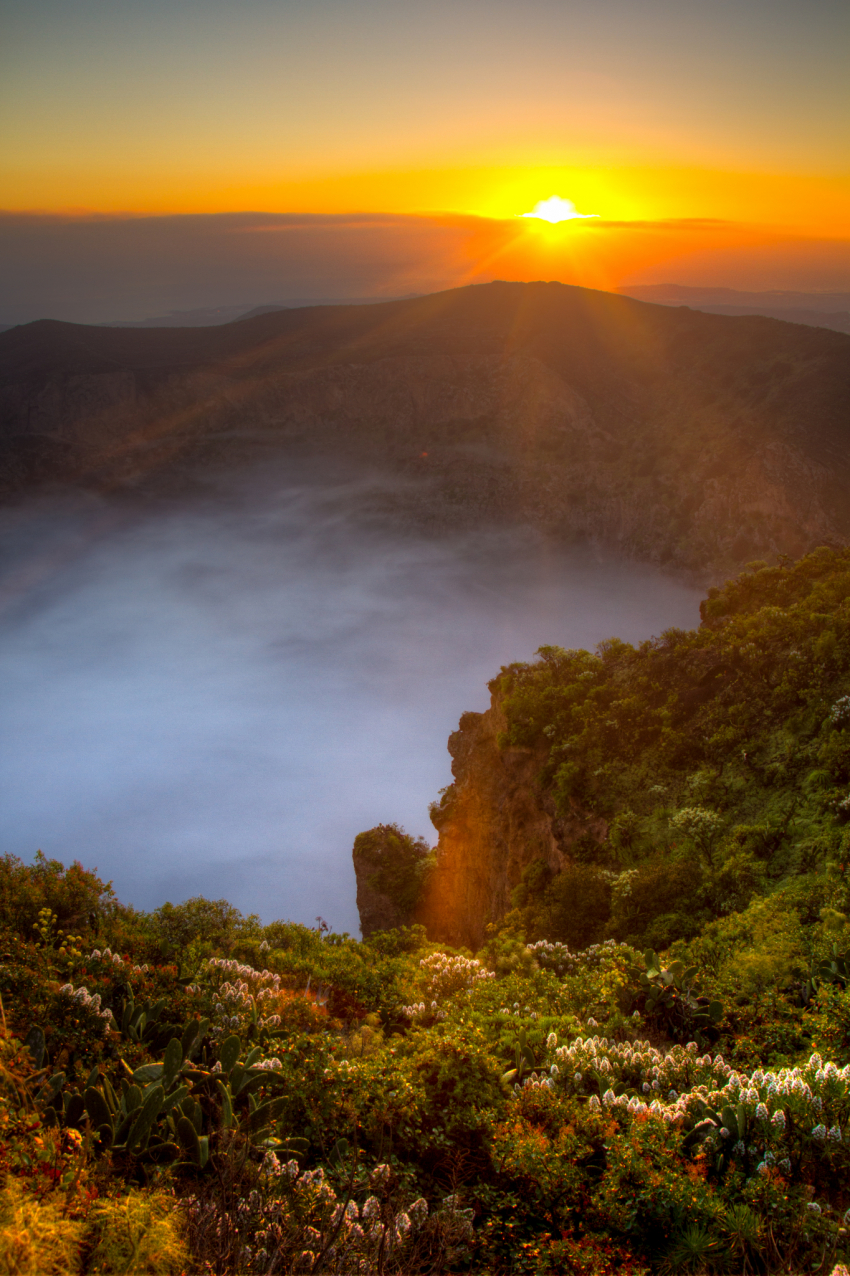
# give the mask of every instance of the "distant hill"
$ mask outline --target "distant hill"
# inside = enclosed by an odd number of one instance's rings
[[[125,328],[174,327],[201,327],[223,324],[285,309],[311,307],[322,305],[348,305],[377,304],[388,299],[376,297],[341,298],[296,298],[280,302],[249,306],[242,304],[190,310],[174,310],[165,315],[136,320],[118,320],[105,323],[98,326]],[[11,325],[1,325],[0,331],[4,330]]]
[[[844,542],[850,535],[850,336],[770,319],[721,316],[557,284],[495,283],[389,303],[288,309],[204,328],[106,328],[42,321],[0,333],[0,450],[4,490],[20,491],[46,481],[135,487],[175,480],[201,464],[241,465],[269,448],[276,454],[369,465],[386,478],[394,516],[434,528],[471,527],[490,520],[531,522],[558,539],[592,538],[634,557],[713,577],[753,558],[802,552],[823,541]]]
[[[621,290],[623,294],[638,299],[665,305],[687,306],[710,313],[740,316],[745,315],[757,315],[850,333],[850,292],[801,292],[782,290],[747,292],[726,288],[704,288],[672,284],[638,285]]]

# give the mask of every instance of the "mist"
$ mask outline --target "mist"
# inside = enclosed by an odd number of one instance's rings
[[[451,779],[446,743],[462,712],[488,707],[487,682],[505,662],[529,659],[541,643],[589,647],[614,634],[630,641],[697,623],[699,592],[674,579],[609,557],[589,545],[560,550],[529,530],[493,530],[429,537],[381,513],[381,480],[369,474],[294,472],[291,465],[208,482],[191,497],[157,501],[68,491],[0,511],[0,710],[4,724],[0,770],[2,849],[29,861],[37,849],[66,863],[76,858],[111,881],[120,899],[144,910],[199,894],[227,898],[244,911],[311,924],[319,914],[336,930],[358,931],[351,849],[355,834],[380,822],[397,822],[434,843],[427,805]]]

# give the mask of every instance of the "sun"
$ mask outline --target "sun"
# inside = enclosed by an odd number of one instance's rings
[[[551,224],[572,220],[598,217],[600,214],[585,214],[578,212],[573,201],[554,195],[547,199],[539,201],[532,211],[518,215],[524,218],[531,218],[545,221]]]

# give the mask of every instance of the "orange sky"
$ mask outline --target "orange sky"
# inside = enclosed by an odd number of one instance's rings
[[[465,237],[467,257],[445,261],[459,279],[492,270],[508,277],[558,276],[606,287],[652,277],[699,283],[734,262],[785,262],[763,277],[825,287],[848,285],[846,258],[850,231],[850,162],[848,156],[850,9],[845,0],[621,0],[416,0],[136,0],[29,0],[27,6],[0,0],[4,36],[0,49],[0,210],[113,215],[238,212],[449,214],[485,219]],[[599,220],[553,227],[514,220],[551,194],[567,198]],[[819,261],[807,278],[802,260]]]

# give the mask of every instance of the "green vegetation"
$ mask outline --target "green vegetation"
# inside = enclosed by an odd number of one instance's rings
[[[362,941],[281,921],[264,926],[222,901],[193,900],[145,915],[121,905],[95,874],[44,859],[0,861],[0,1273],[507,1273],[826,1272],[850,1260],[850,942],[847,869],[850,768],[850,554],[823,550],[791,567],[754,569],[709,598],[698,633],[669,633],[636,649],[612,641],[593,654],[545,649],[536,664],[511,666],[500,675],[511,742],[547,745],[542,781],[563,810],[580,808],[604,819],[607,835],[578,843],[572,865],[557,877],[532,865],[515,894],[514,907],[476,955],[435,946],[417,926],[377,932]],[[425,856],[388,859],[401,897]]]
[[[367,887],[374,894],[377,907],[371,910],[360,901],[361,923],[364,934],[387,924],[395,927],[408,925],[411,921],[426,878],[434,863],[435,856],[425,839],[415,839],[396,824],[382,825],[356,835],[353,851],[354,864],[363,868]]]
[[[509,721],[504,743],[542,747],[548,756],[540,781],[561,817],[577,811],[603,817],[609,830],[602,840],[587,836],[572,848],[573,863],[563,876],[525,885],[518,903],[527,933],[583,945],[609,936],[654,949],[697,937],[714,919],[745,910],[752,901],[796,889],[801,919],[808,923],[825,908],[844,910],[850,849],[850,553],[823,548],[788,567],[757,564],[721,589],[712,589],[702,607],[703,625],[696,631],[670,630],[636,648],[616,640],[602,643],[595,653],[543,647],[536,663],[509,665],[493,683]]]

